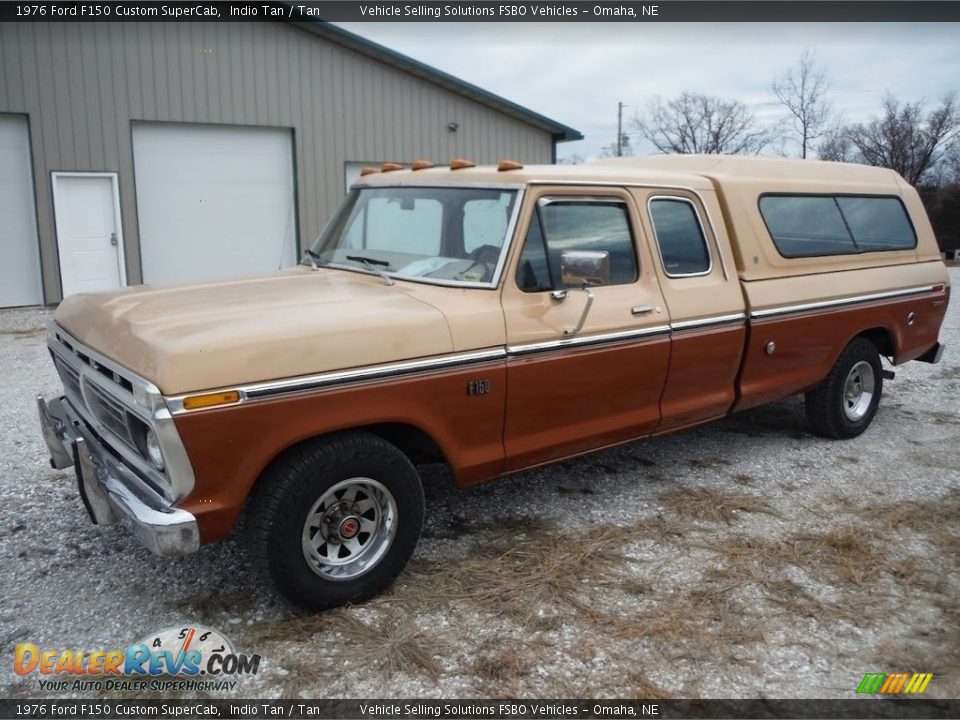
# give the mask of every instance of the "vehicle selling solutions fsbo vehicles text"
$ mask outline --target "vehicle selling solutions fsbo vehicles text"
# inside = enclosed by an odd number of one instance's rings
[[[595,5],[589,11],[566,5],[540,5],[516,3],[493,5],[458,5],[454,4],[439,6],[406,4],[402,5],[392,5],[364,4],[360,6],[361,16],[398,18],[405,17],[428,18],[460,17],[537,18],[573,18],[591,15],[597,17],[634,18],[659,15],[659,5],[642,5],[639,9],[629,6],[617,6]],[[296,11],[304,15],[319,15],[321,9],[298,4]]]

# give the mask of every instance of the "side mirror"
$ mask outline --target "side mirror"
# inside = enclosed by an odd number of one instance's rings
[[[604,251],[564,251],[561,256],[560,268],[561,272],[561,284],[566,287],[604,286],[609,284],[610,270],[609,252]]]
[[[609,252],[604,251],[564,251],[561,256],[561,285],[579,290],[586,294],[587,300],[577,325],[573,327],[564,329],[564,336],[570,337],[580,332],[583,328],[592,306],[594,297],[589,287],[608,285],[610,272]],[[554,300],[563,301],[567,296],[567,290],[553,290],[551,294]]]

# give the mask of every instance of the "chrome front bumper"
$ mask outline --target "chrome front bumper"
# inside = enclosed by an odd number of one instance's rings
[[[158,495],[145,488],[142,481],[107,450],[63,397],[46,402],[41,396],[37,401],[42,432],[50,454],[52,467],[61,469],[73,466],[76,472],[80,494],[93,522],[99,524],[123,523],[148,549],[159,555],[182,555],[194,552],[199,548],[199,530],[195,517],[187,511],[170,506]]]

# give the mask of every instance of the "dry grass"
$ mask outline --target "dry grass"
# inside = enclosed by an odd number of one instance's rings
[[[636,700],[675,699],[677,696],[669,692],[654,682],[641,671],[634,671],[628,674],[626,685],[626,697]]]
[[[676,592],[669,596],[659,598],[655,606],[623,618],[611,619],[609,631],[612,637],[644,642],[663,656],[673,660],[684,658],[698,660],[708,656],[724,658],[737,646],[764,642],[763,626],[756,617],[723,590],[705,585],[688,591]]]
[[[743,534],[722,537],[702,543],[700,546],[724,556],[741,568],[753,567],[757,576],[771,577],[771,570],[781,570],[790,565],[798,567],[814,578],[826,583],[841,586],[847,585],[862,586],[875,583],[883,572],[892,572],[897,566],[892,564],[887,554],[876,547],[867,530],[858,526],[847,525],[815,533],[797,533],[782,539],[772,540]]]
[[[353,609],[347,608],[319,615],[296,616],[260,625],[253,633],[253,639],[258,642],[279,642],[296,638],[315,647],[323,646],[331,657],[333,667],[345,668],[350,665],[374,669],[388,678],[397,673],[420,674],[436,679],[440,673],[440,665],[437,657],[443,653],[447,643],[438,631],[419,629],[414,616],[388,611],[368,622],[355,617]],[[320,673],[315,662],[306,662],[300,673]],[[294,659],[285,662],[289,669],[298,662]],[[330,679],[326,672],[312,679]]]
[[[659,501],[666,509],[686,518],[709,522],[723,522],[730,524],[744,513],[762,513],[777,517],[780,517],[770,504],[758,496],[742,492],[730,492],[703,486],[693,488],[680,487],[669,490],[659,496]]]
[[[877,662],[960,676],[960,620],[952,581],[942,573],[957,558],[960,515],[960,491],[936,500],[870,505],[843,499],[801,511],[825,525],[817,531],[796,531],[792,521],[771,536],[746,534],[735,523],[749,512],[781,517],[758,495],[701,488],[675,488],[660,496],[667,515],[624,526],[598,526],[577,533],[533,517],[511,517],[484,524],[456,517],[457,535],[463,542],[456,557],[442,562],[414,561],[393,589],[370,603],[366,610],[348,609],[322,615],[294,617],[253,630],[260,642],[299,640],[321,648],[327,662],[302,662],[291,653],[280,660],[290,674],[289,691],[329,686],[361,664],[390,677],[398,673],[435,679],[442,673],[462,676],[480,696],[521,696],[525,693],[582,696],[609,694],[647,699],[697,694],[690,685],[661,687],[636,668],[637,657],[670,663],[720,662],[741,665],[786,624],[842,622],[878,630],[898,618],[902,642],[877,647]],[[468,617],[491,629],[495,639],[456,639],[465,654],[440,665],[443,649],[455,640],[448,631],[423,630],[423,613],[438,613],[457,622]],[[631,555],[644,556],[666,545],[678,546],[684,556],[708,550],[694,581],[687,570],[678,584],[675,564],[637,566]],[[897,615],[903,592],[923,592],[943,620],[931,628],[929,620]],[[906,532],[927,539],[934,550],[915,556],[901,549]],[[537,671],[541,665],[572,667],[571,674],[545,680]],[[574,631],[578,641],[571,646],[560,638]],[[801,651],[816,655],[822,648],[811,646]]]
[[[622,553],[625,547],[644,533],[640,528],[611,526],[595,528],[582,535],[569,535],[557,532],[528,532],[517,536],[501,535],[486,538],[477,546],[475,554],[457,564],[431,568],[418,592],[422,597],[425,589],[433,599],[452,602],[467,601],[485,610],[526,622],[537,614],[596,613],[595,607],[583,600],[585,591],[606,581],[627,562]]]
[[[524,642],[510,644],[498,641],[488,640],[481,644],[476,652],[477,655],[469,670],[478,681],[478,690],[487,697],[516,697],[521,695],[523,682],[533,673],[536,663],[535,650],[543,651],[546,647],[541,640],[534,639],[533,643]],[[503,647],[504,643],[510,646]]]

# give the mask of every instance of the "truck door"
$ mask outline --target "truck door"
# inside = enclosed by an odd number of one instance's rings
[[[607,187],[532,187],[521,219],[521,247],[514,249],[502,293],[508,353],[505,435],[506,472],[647,435],[657,426],[660,416],[659,401],[666,377],[670,351],[669,322],[647,242],[638,242],[641,228],[632,196],[623,189]],[[604,270],[576,268],[576,261],[601,264]]]
[[[670,366],[661,402],[662,421],[656,431],[661,432],[703,422],[727,414],[735,399],[736,378],[744,349],[746,329],[743,294],[734,267],[730,245],[722,226],[716,227],[710,223],[710,216],[721,217],[714,191],[693,192],[672,190],[636,190],[636,200],[644,209],[642,220],[653,240],[657,272],[671,320],[672,338]]]

